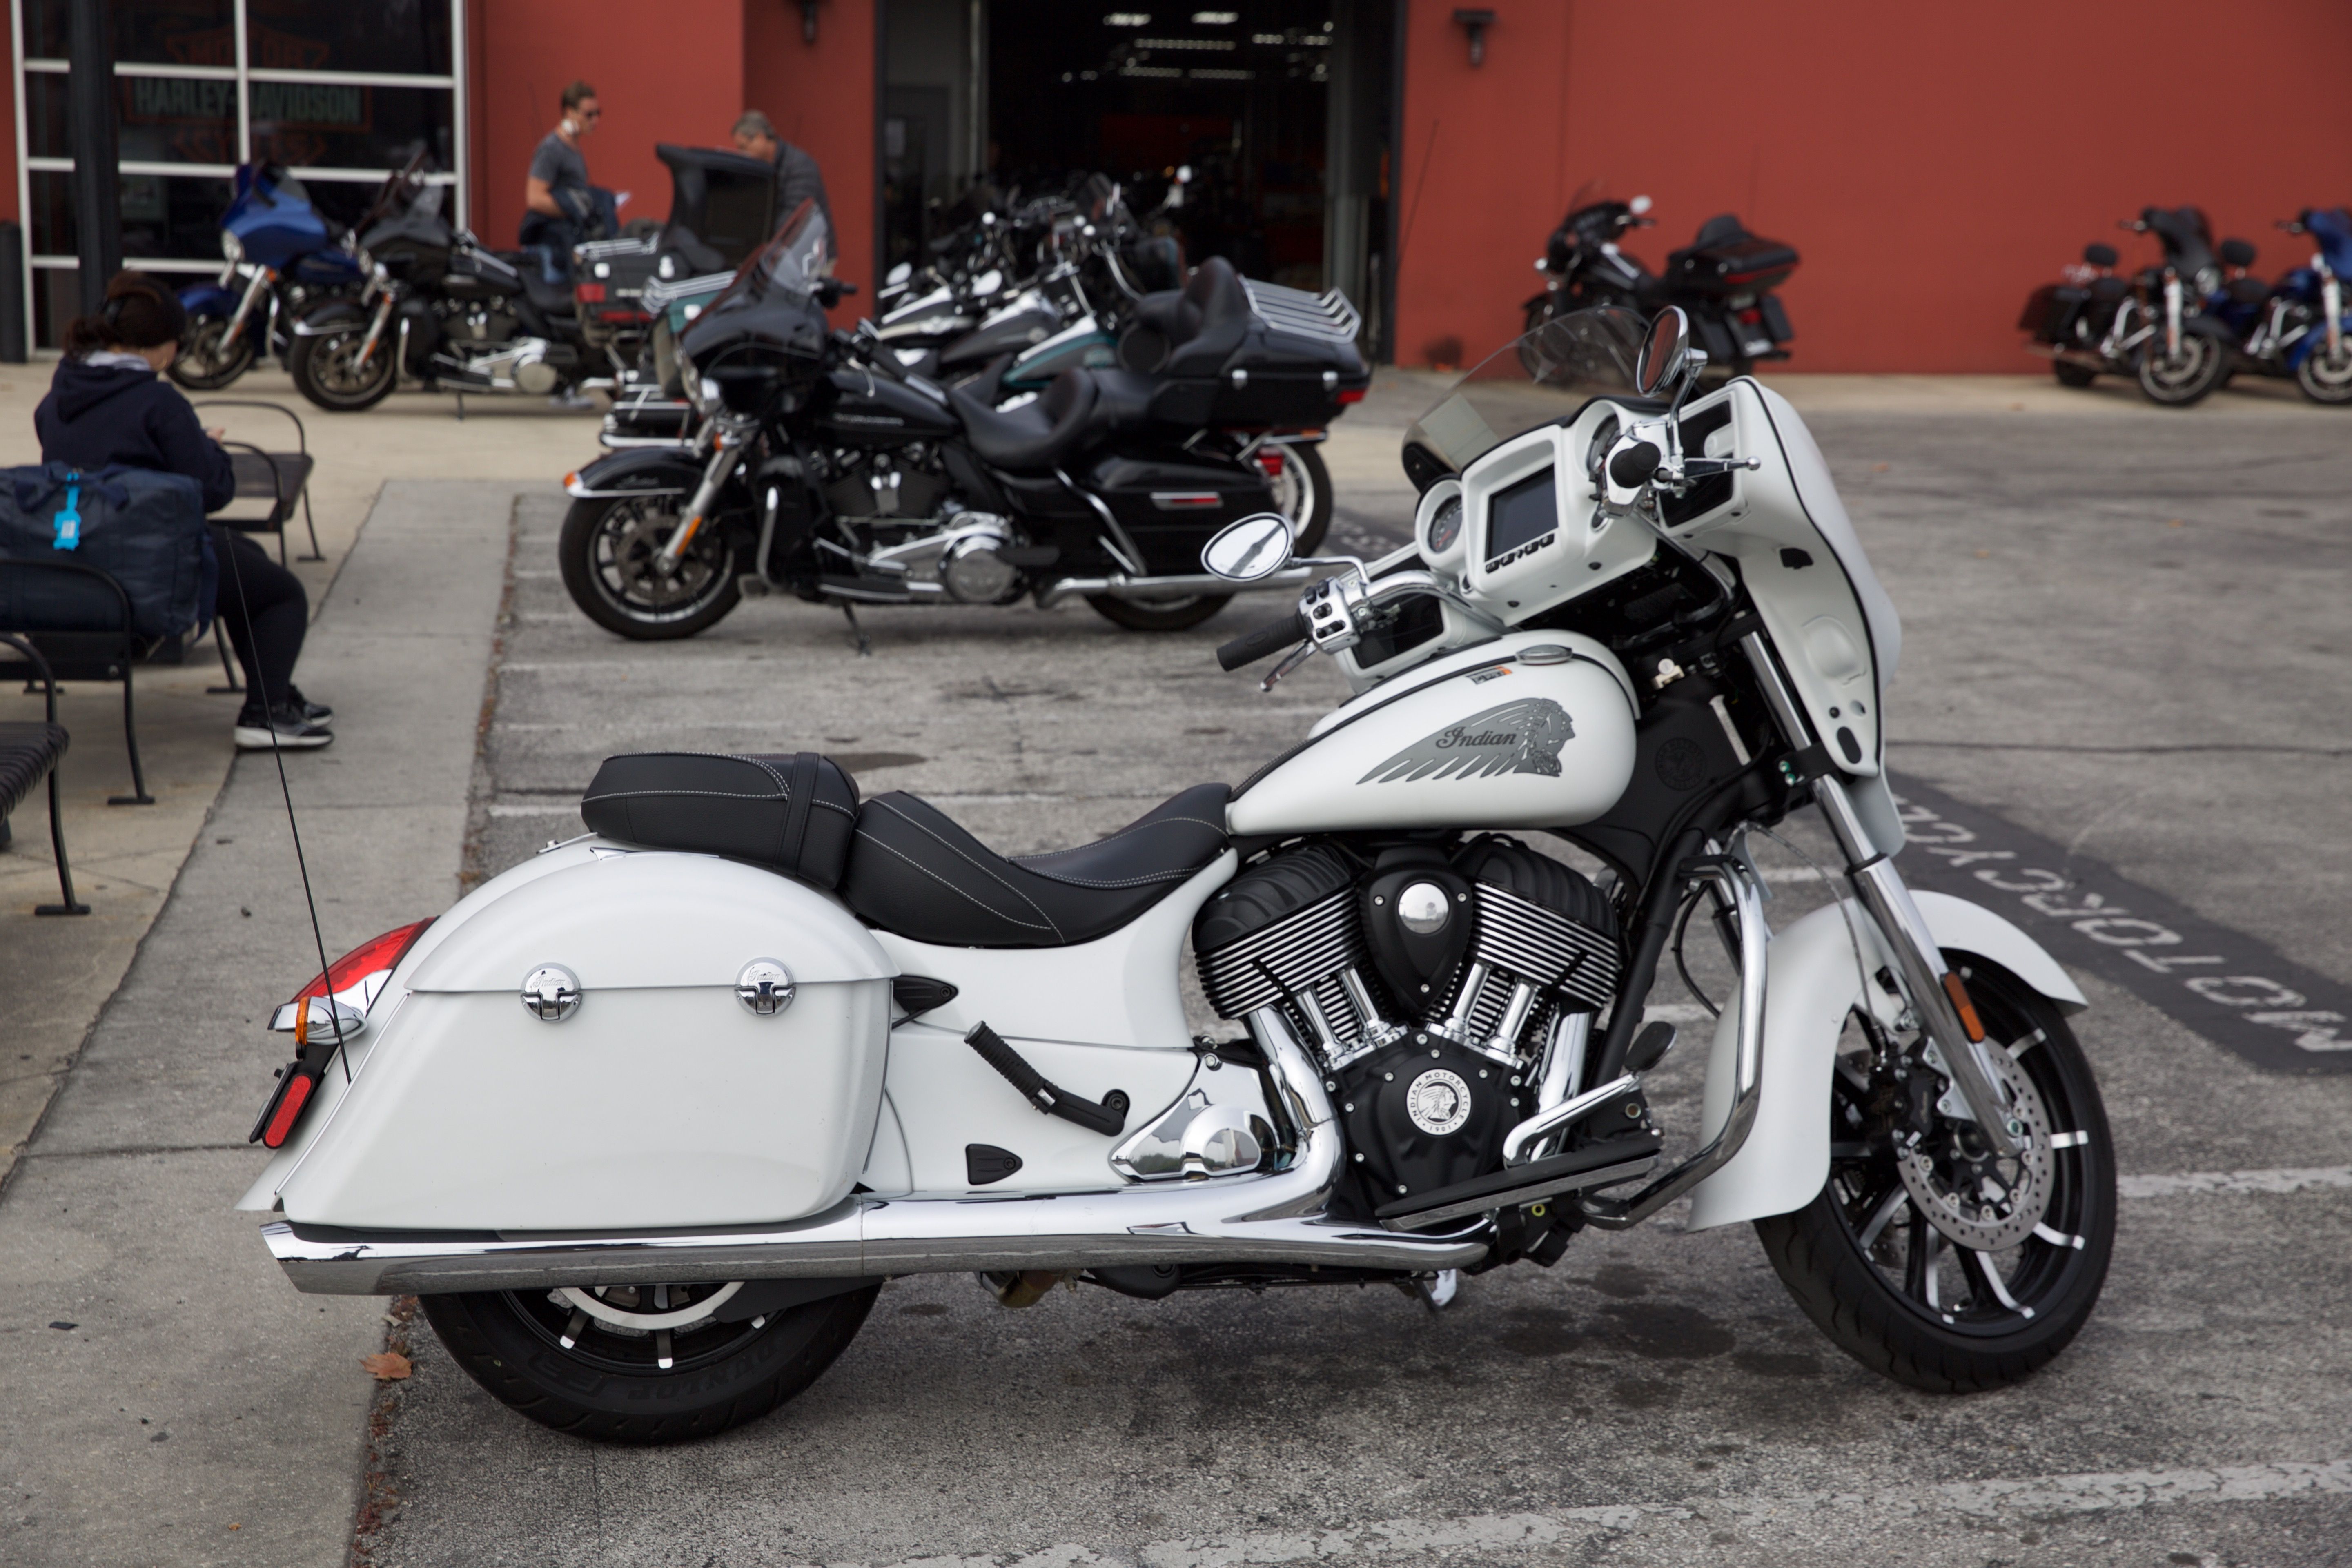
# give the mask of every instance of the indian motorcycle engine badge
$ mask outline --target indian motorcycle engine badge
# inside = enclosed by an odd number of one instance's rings
[[[1416,1128],[1427,1134],[1441,1136],[1455,1132],[1466,1123],[1471,1110],[1471,1097],[1468,1084],[1455,1073],[1443,1068],[1432,1068],[1420,1075],[1412,1084],[1406,1099],[1408,1115]]]

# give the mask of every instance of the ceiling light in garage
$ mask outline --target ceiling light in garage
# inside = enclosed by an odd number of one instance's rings
[[[1199,11],[1192,14],[1192,22],[1197,26],[1232,26],[1239,20],[1239,13],[1233,11]]]
[[[1104,16],[1103,24],[1108,26],[1139,27],[1148,26],[1152,18],[1150,13],[1116,11]]]

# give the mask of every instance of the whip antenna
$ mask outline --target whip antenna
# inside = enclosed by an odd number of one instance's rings
[[[347,1085],[352,1080],[344,1036],[334,996],[331,971],[299,831],[299,826],[284,767],[274,716],[276,706],[266,688],[258,657],[253,658],[250,675],[260,701],[285,806],[315,947],[318,955],[329,1022],[333,1033],[336,1058],[341,1060]],[[254,643],[254,626],[231,539],[226,554],[245,629],[244,637],[248,650]],[[305,1023],[306,1004],[298,1010],[298,1025]]]

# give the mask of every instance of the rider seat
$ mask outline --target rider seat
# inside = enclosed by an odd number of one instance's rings
[[[839,894],[861,918],[891,932],[932,944],[992,948],[1055,947],[1090,942],[1129,923],[1224,852],[1228,785],[1214,783],[1186,789],[1116,833],[1079,847],[1015,858],[998,856],[930,804],[897,791],[864,803]]]
[[[1065,370],[1036,400],[1009,411],[999,411],[958,386],[945,388],[947,397],[960,417],[974,451],[987,463],[1011,472],[1048,472],[1085,438],[1096,408],[1097,390],[1092,376],[1080,367]]]
[[[1213,256],[1202,262],[1182,289],[1149,294],[1136,305],[1135,321],[1120,339],[1119,363],[1137,374],[1192,376],[1215,375],[1244,340],[1254,311],[1247,290],[1230,262]]]

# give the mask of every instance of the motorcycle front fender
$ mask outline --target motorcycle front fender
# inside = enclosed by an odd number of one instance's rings
[[[1890,1026],[1902,1005],[1864,976],[1893,963],[1872,921],[1857,901],[1819,908],[1773,936],[1768,957],[1767,1008],[1757,1114],[1748,1138],[1734,1159],[1693,1190],[1689,1229],[1696,1230],[1794,1211],[1812,1201],[1829,1173],[1831,1084],[1837,1042],[1850,1012],[1865,1002]],[[2065,970],[2027,933],[1993,910],[1948,895],[1915,890],[1913,897],[1939,946],[1948,953],[1969,953],[2005,968],[2066,1014],[2081,1012],[2088,1003]],[[1738,1023],[1736,1000],[1717,1022],[1704,1100],[1702,1141],[1720,1125],[1730,1105]],[[1859,964],[1853,944],[1857,934],[1865,945]]]
[[[574,499],[595,499],[619,496],[691,494],[701,483],[704,461],[690,451],[662,447],[633,447],[614,451],[590,462],[565,479],[565,489]]]
[[[177,296],[186,316],[212,315],[226,319],[234,315],[242,299],[242,290],[233,292],[215,283],[206,282],[182,289]]]
[[[314,307],[304,314],[292,327],[292,335],[298,337],[320,336],[342,330],[355,324],[364,327],[372,319],[373,312],[351,300],[336,300]]]

